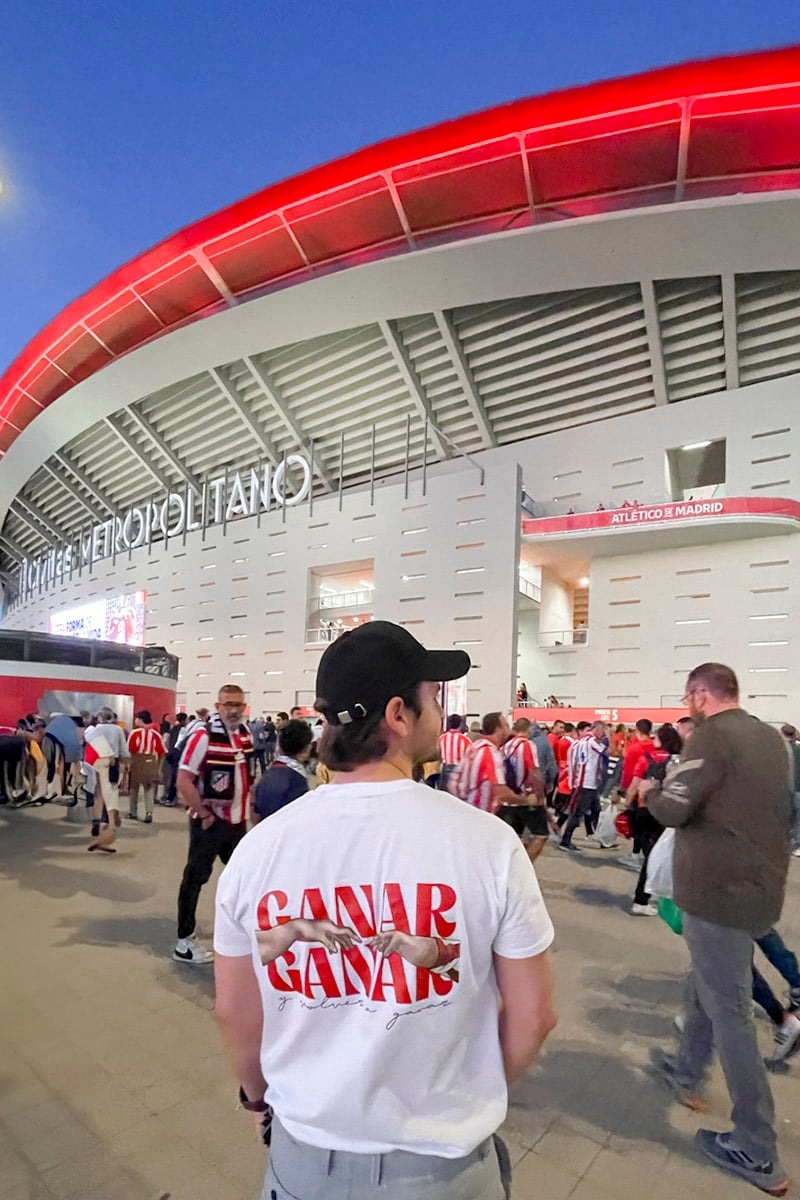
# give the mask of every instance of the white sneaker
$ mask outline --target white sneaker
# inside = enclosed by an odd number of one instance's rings
[[[773,1053],[767,1061],[772,1064],[787,1060],[800,1050],[800,1020],[794,1014],[786,1013],[782,1025],[775,1028]]]
[[[685,1013],[677,1013],[673,1019],[673,1024],[678,1032],[682,1034],[685,1028]]]
[[[792,851],[792,857],[796,858],[800,858],[800,847],[799,847]]]
[[[194,935],[188,938],[178,940],[171,954],[174,960],[195,965],[207,965],[213,962],[214,958],[213,952],[207,950],[198,944]]]
[[[651,917],[658,916],[658,909],[651,904],[645,904],[645,905],[634,903],[630,911],[631,915]]]

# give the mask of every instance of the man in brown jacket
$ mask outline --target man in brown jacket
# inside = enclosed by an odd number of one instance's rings
[[[762,936],[777,922],[783,905],[790,848],[791,800],[788,759],[779,734],[740,708],[737,676],[723,664],[708,663],[695,668],[688,677],[685,701],[698,726],[677,767],[662,784],[650,784],[646,804],[659,823],[675,829],[673,900],[684,912],[684,935],[691,957],[685,1025],[677,1056],[658,1055],[657,1065],[664,1078],[687,1106],[699,1108],[705,1076],[716,1046],[733,1104],[731,1133],[699,1130],[698,1147],[719,1167],[742,1178],[771,1195],[783,1196],[789,1183],[778,1161],[772,1095],[758,1047],[751,1003],[753,938]]]

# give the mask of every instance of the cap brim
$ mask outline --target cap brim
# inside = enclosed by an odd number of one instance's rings
[[[425,671],[424,678],[429,681],[438,682],[445,682],[458,679],[467,674],[471,666],[471,660],[468,654],[462,650],[430,650],[426,652]]]

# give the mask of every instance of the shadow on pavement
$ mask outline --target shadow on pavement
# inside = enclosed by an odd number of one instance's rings
[[[553,1113],[552,1121],[576,1125],[582,1134],[603,1144],[612,1136],[634,1142],[650,1142],[696,1162],[697,1158],[692,1139],[671,1128],[668,1115],[673,1101],[666,1088],[643,1071],[629,1066],[623,1060],[583,1049],[563,1049],[544,1056],[537,1068],[512,1086],[509,1123],[513,1129],[516,1115],[525,1114],[525,1120],[540,1111]]]

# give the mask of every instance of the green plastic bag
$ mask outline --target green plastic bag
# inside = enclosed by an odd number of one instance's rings
[[[658,910],[659,916],[672,930],[676,935],[682,935],[683,931],[683,911],[670,899],[662,896],[658,901]]]

